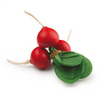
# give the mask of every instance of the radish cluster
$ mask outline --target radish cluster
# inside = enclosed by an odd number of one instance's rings
[[[53,64],[54,70],[56,74],[59,79],[66,83],[71,84],[75,82],[79,79],[81,78],[85,78],[91,74],[92,70],[92,64],[89,59],[84,56],[81,54],[71,51],[71,47],[70,46],[67,42],[63,40],[59,40],[59,36],[57,32],[53,29],[43,25],[43,24],[38,21],[38,19],[37,19],[31,14],[27,12],[24,12],[32,16],[36,21],[42,25],[42,29],[38,32],[37,36],[37,40],[38,46],[36,48],[35,47],[31,53],[30,58],[31,59],[21,63],[17,63],[9,60],[7,61],[14,64],[26,64],[30,63],[34,65],[36,67],[41,69],[46,68],[51,64],[51,59],[53,60]],[[67,41],[68,41],[70,36],[71,30],[70,33],[69,33]],[[45,48],[49,48],[49,52],[47,49]]]
[[[53,29],[48,27],[43,27],[40,31],[37,36],[37,42],[39,46],[34,49],[31,54],[30,63],[32,64],[38,68],[45,68],[49,66],[51,62],[49,55],[48,57],[48,51],[44,48],[52,47],[52,46],[56,48],[57,50],[66,51],[71,51],[70,45],[65,41],[63,40],[59,40],[59,36],[57,32]]]
[[[43,25],[43,24],[39,22],[39,20],[30,13],[25,11],[25,13],[26,13],[34,18],[42,27],[42,28],[39,32],[37,36],[37,39],[38,47],[37,47],[34,49],[33,50],[31,53],[30,58],[30,60],[28,60],[22,63],[18,63],[8,60],[8,62],[15,64],[25,64],[30,63],[37,67],[38,68],[42,68],[40,69],[46,68],[50,65],[51,61],[50,56],[47,54],[49,53],[47,49],[44,48],[47,48],[52,47],[52,46],[56,48],[57,50],[66,51],[71,51],[70,45],[65,41],[63,40],[59,40],[59,36],[57,32],[53,29]]]

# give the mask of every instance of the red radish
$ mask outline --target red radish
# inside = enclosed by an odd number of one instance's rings
[[[38,34],[37,39],[38,45],[43,48],[54,46],[59,40],[59,35],[58,34],[54,29],[46,27],[43,27]]]
[[[50,59],[47,53],[47,50],[39,47],[37,47],[32,51],[30,59],[30,63],[37,67],[38,68],[45,68],[49,66],[50,64]]]
[[[63,40],[59,40],[54,46],[57,50],[66,51],[71,51],[71,48],[69,44],[68,43],[72,30],[70,30],[67,40],[67,42]]]
[[[25,11],[25,13],[33,17],[42,27],[42,28],[38,34],[37,38],[37,42],[40,47],[44,48],[54,46],[59,40],[59,36],[57,32],[53,29],[45,26],[34,16],[30,13]]]
[[[67,42],[63,40],[59,40],[54,46],[57,50],[66,51],[71,51],[71,47],[70,46]]]
[[[41,69],[46,68],[50,65],[51,61],[48,55],[48,51],[47,50],[40,47],[36,47],[31,53],[30,60],[24,61],[26,62],[18,63],[14,62],[9,60],[7,61],[13,64],[20,64],[18,65],[22,64],[26,64],[30,63],[34,65],[36,67]]]

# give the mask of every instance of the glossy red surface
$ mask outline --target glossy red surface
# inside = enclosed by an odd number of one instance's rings
[[[45,49],[38,47],[36,47],[31,53],[30,59],[30,63],[37,67],[38,68],[45,68],[49,66],[51,61],[47,53],[48,51]]]
[[[39,46],[43,48],[54,46],[59,40],[59,35],[58,34],[54,29],[46,27],[43,27],[40,31],[37,36],[37,41]]]
[[[63,40],[59,40],[54,46],[57,50],[66,51],[71,51],[71,47],[70,46],[67,42]]]

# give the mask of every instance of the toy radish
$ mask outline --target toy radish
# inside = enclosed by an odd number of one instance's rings
[[[48,55],[48,51],[45,49],[38,47],[36,47],[31,53],[30,59],[30,63],[37,67],[38,68],[47,68],[50,64],[50,59]]]
[[[39,20],[30,13],[25,11],[25,13],[29,14],[31,16],[37,21],[38,21],[38,22],[42,27],[42,28],[38,34],[37,37],[37,42],[40,47],[44,48],[54,46],[59,40],[59,36],[57,32],[53,29],[45,26],[41,23],[40,22]]]
[[[81,78],[85,78],[89,76],[91,74],[92,70],[92,64],[89,59],[82,55],[78,53],[71,51],[71,48],[69,44],[67,43],[69,39],[71,32],[71,30],[68,36],[67,42],[63,40],[59,40],[59,36],[57,32],[53,29],[48,27],[46,27],[41,23],[31,14],[25,11],[25,13],[29,14],[30,15],[42,25],[42,29],[40,31],[37,36],[37,40],[39,47],[36,47],[32,52],[30,58],[31,59],[21,63],[17,63],[9,60],[7,61],[14,64],[26,64],[30,63],[37,67],[38,68],[47,68],[50,64],[52,58],[53,62],[53,66],[56,74],[59,79],[66,83],[71,84],[75,82]],[[45,49],[43,48],[46,48],[49,47],[49,52]]]
[[[63,40],[59,40],[54,46],[54,48],[58,49],[56,50],[67,51],[71,51],[71,47],[70,46],[67,42]]]
[[[36,67],[41,69],[46,68],[50,65],[51,61],[48,55],[48,51],[47,50],[40,47],[36,47],[31,53],[30,60],[26,60],[25,62],[19,63],[14,62],[9,60],[7,61],[13,64],[18,64],[16,65],[20,64],[19,65],[23,64],[27,64],[30,63],[34,65]]]
[[[71,33],[72,30],[70,30],[67,40],[67,42],[63,40],[59,40],[53,47],[57,49],[57,50],[66,51],[71,51],[71,48],[69,44],[68,43]]]

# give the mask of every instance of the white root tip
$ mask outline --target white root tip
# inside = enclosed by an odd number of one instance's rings
[[[45,26],[35,17],[35,16],[30,13],[26,11],[24,11],[25,13],[31,16],[43,27]]]
[[[11,61],[12,60],[7,60],[9,63],[17,65],[20,65],[25,64],[23,65],[30,63],[30,62],[31,61],[27,60],[24,62],[19,63]]]
[[[72,32],[72,29],[71,29],[68,36],[67,41],[68,42]]]

